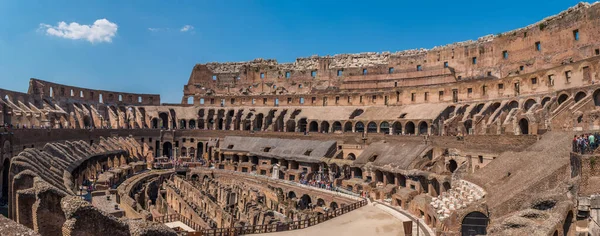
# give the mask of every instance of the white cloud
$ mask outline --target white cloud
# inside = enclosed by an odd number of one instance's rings
[[[76,22],[72,22],[68,24],[63,21],[59,22],[58,25],[54,26],[46,24],[40,24],[40,28],[45,30],[46,34],[63,38],[77,40],[86,40],[92,43],[112,42],[112,38],[116,35],[118,27],[115,23],[111,22],[106,19],[98,19],[91,25],[82,25]]]
[[[195,28],[191,25],[187,25],[183,26],[180,30],[181,32],[185,32],[193,30]]]
[[[148,28],[149,31],[156,32],[161,30],[161,28]]]

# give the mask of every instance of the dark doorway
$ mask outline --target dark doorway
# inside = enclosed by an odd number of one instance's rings
[[[162,151],[163,156],[170,157],[172,157],[172,144],[170,142],[166,142],[164,143],[163,144],[163,153]]]
[[[467,214],[463,220],[462,223],[461,231],[463,236],[487,235],[487,228],[488,222],[489,220],[487,216],[480,212],[472,212],[468,214]]]
[[[528,127],[528,123],[527,119],[524,118],[519,121],[519,126],[521,130],[521,134],[525,135],[529,134]]]

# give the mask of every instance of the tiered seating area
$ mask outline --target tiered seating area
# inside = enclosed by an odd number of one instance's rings
[[[487,193],[480,187],[468,181],[463,180],[459,180],[453,188],[446,192],[443,192],[440,196],[432,198],[431,205],[436,211],[440,220],[443,220],[449,217],[453,211],[463,208],[466,208],[469,204],[479,200],[483,198]]]

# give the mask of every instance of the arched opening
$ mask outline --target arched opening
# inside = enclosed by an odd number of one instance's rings
[[[358,121],[355,125],[355,132],[363,133],[364,131],[364,125],[363,123],[359,121],[359,123]]]
[[[383,183],[383,173],[379,170],[375,170],[375,179],[376,183],[378,182]]]
[[[519,127],[521,131],[521,134],[525,135],[529,134],[528,125],[529,127],[528,120],[526,118],[522,118],[519,122]]]
[[[374,122],[369,122],[367,126],[367,132],[370,133],[377,133],[377,124]]]
[[[362,179],[362,169],[357,167],[353,167],[354,174],[354,178],[357,178]]]
[[[307,122],[306,118],[303,118],[299,120],[298,124],[298,128],[299,132],[306,132],[307,130]]]
[[[321,128],[320,128],[322,133],[329,133],[330,127],[329,122],[325,121],[324,120],[321,124]]]
[[[1,184],[2,184],[1,188],[2,192],[1,198],[5,200],[8,200],[9,177],[10,162],[9,158],[7,158],[3,161],[2,168],[2,172],[0,176],[1,176],[2,180]],[[8,150],[5,150],[5,152],[8,152]]]
[[[541,106],[544,107],[551,99],[550,97],[546,97],[542,99]]]
[[[344,124],[344,128],[343,132],[352,132],[352,124],[351,122],[347,122]]]
[[[170,114],[172,122],[171,123],[171,127],[172,129],[176,129],[177,128],[176,117],[176,113],[174,109],[169,109]]]
[[[287,197],[288,199],[292,199],[296,198],[296,196],[295,192],[291,191],[289,192],[288,193]]]
[[[566,101],[567,100],[569,96],[566,94],[562,94],[558,97],[557,101],[559,105]]]
[[[318,123],[315,121],[311,121],[309,127],[309,131],[312,132],[318,132]]]
[[[326,205],[324,200],[320,198],[318,198],[317,201],[317,205],[318,207],[322,207]]]
[[[471,132],[472,126],[472,120],[470,119],[464,122],[464,124],[465,130],[467,134],[472,134],[472,130]]]
[[[402,134],[402,124],[399,122],[394,122],[392,126],[393,131],[392,129],[393,134],[398,135]]]
[[[187,148],[183,147],[181,148],[181,152],[179,156],[183,157],[187,157]]]
[[[92,123],[90,117],[88,116],[84,116],[83,118],[84,128],[90,128],[92,127]]]
[[[166,113],[161,113],[159,114],[159,118],[160,120],[159,125],[158,127],[162,129],[168,128],[168,114]]]
[[[454,160],[450,160],[447,166],[448,170],[453,173],[454,173],[455,169],[456,170],[458,166],[456,161]]]
[[[182,129],[186,129],[187,127],[186,120],[182,120],[184,119],[180,120],[180,123],[179,128]]]
[[[311,203],[312,205],[312,201],[310,196],[306,194],[303,194],[298,203],[298,207],[300,210],[304,210],[308,208]]]
[[[346,159],[349,160],[356,160],[356,158],[355,154],[351,153],[348,154]]]
[[[219,117],[217,126],[218,130],[223,130],[223,118],[220,118]]]
[[[512,101],[506,106],[508,108],[506,109],[510,111],[511,110],[519,107],[519,105],[517,101]]]
[[[563,235],[565,236],[569,235],[569,231],[570,232],[573,219],[573,212],[571,211],[570,210],[566,217],[563,226]]]
[[[333,132],[341,132],[342,130],[342,126],[340,122],[338,121],[337,121],[333,123]]]
[[[595,90],[593,94],[593,97],[595,106],[600,106],[600,89],[596,90]]]
[[[330,208],[331,209],[335,211],[337,208],[338,210],[338,204],[335,202],[331,202],[329,206]]]
[[[408,134],[414,135],[415,133],[415,126],[413,122],[411,121],[410,121],[406,123],[405,128],[405,133]]]
[[[480,212],[471,212],[464,217],[462,221],[461,231],[463,236],[487,235],[487,227],[489,219],[486,215]]]
[[[419,125],[419,135],[426,135],[430,134],[428,132],[428,124],[424,121],[422,121]]]
[[[172,144],[170,142],[166,142],[164,143],[163,144],[163,153],[162,151],[163,156],[168,157],[172,157]]]
[[[389,134],[389,123],[385,121],[380,124],[380,133]]]
[[[264,115],[262,113],[258,113],[260,114],[256,115],[255,122],[254,131],[261,131],[263,127],[263,123]]]
[[[196,151],[197,153],[196,157],[199,159],[203,159],[203,150],[204,152],[203,148],[204,146],[202,142],[198,142],[197,145]]]
[[[286,123],[286,131],[289,132],[295,132],[295,121],[293,120],[288,120]]]
[[[586,97],[587,94],[585,92],[581,91],[582,92],[578,92],[575,96],[574,98],[575,102],[579,102],[581,100]]]
[[[196,121],[194,120],[190,120],[189,123],[189,128],[191,129],[195,129],[196,127]]]
[[[529,111],[531,107],[536,104],[536,101],[533,99],[529,99],[525,102],[524,107],[525,111]]]

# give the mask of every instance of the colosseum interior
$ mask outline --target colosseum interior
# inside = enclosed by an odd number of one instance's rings
[[[32,78],[27,92],[0,90],[0,169],[1,235],[230,235],[270,233],[274,235],[324,235],[333,233],[351,235],[600,235],[600,188],[600,169],[594,169],[600,154],[596,149],[600,118],[600,4],[582,3],[524,28],[434,48],[395,52],[348,54],[299,58],[289,64],[270,59],[256,59],[252,61],[198,64],[193,68],[179,105],[162,103],[159,94],[137,94],[75,87]]]

